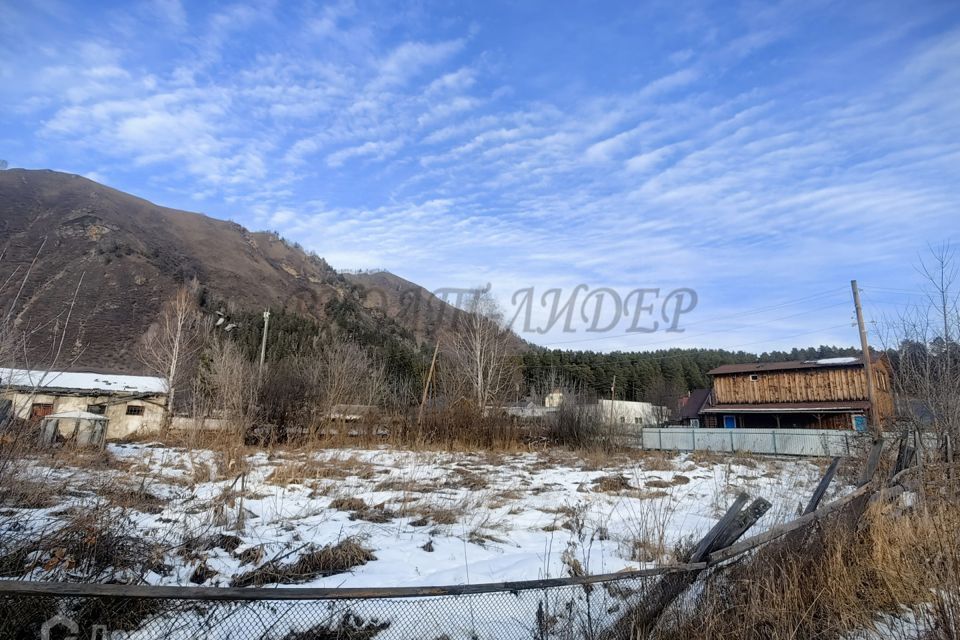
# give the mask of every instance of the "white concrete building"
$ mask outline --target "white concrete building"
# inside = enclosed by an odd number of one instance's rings
[[[667,407],[660,406],[647,402],[601,399],[598,402],[598,411],[602,420],[612,424],[631,424],[640,427],[658,426],[666,422],[669,417],[669,411]]]
[[[108,420],[106,434],[107,439],[121,439],[137,433],[151,433],[160,430],[163,418],[163,409],[167,394],[167,384],[163,378],[84,372],[35,371],[18,369],[0,368],[0,399],[11,400],[14,415],[21,419],[39,421],[48,416],[69,412],[82,412],[104,416]]]

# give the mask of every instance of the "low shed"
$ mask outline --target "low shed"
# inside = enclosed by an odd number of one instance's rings
[[[104,416],[108,421],[106,439],[120,439],[139,433],[150,433],[158,431],[162,424],[168,384],[162,378],[93,372],[44,371],[0,368],[0,400],[10,400],[14,413],[18,418],[39,423],[48,416],[68,412],[81,412]]]

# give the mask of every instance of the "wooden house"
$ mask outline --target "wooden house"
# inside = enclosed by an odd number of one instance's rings
[[[712,404],[703,410],[707,427],[744,428],[781,428],[864,429],[871,413],[865,369],[862,358],[830,358],[821,360],[723,365],[710,371],[713,381]],[[885,357],[874,356],[872,367],[874,383],[874,398],[877,419],[882,424],[891,419],[894,411],[890,365]]]
[[[681,425],[696,428],[703,427],[706,419],[704,412],[710,405],[712,396],[710,389],[694,389],[685,396],[680,398],[678,402],[677,422]]]

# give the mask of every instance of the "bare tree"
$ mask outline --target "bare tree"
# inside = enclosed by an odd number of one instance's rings
[[[317,357],[305,363],[304,374],[310,392],[311,404],[314,408],[313,428],[330,418],[338,405],[356,405],[379,406],[384,402],[387,383],[386,368],[362,346],[335,335],[320,351]]]
[[[195,285],[180,287],[175,294],[163,307],[157,322],[150,327],[139,350],[139,357],[144,364],[166,380],[168,391],[165,407],[163,428],[167,429],[174,408],[177,388],[188,378],[187,373],[188,366],[203,347],[202,317],[196,302]]]
[[[488,290],[478,290],[470,298],[464,313],[460,314],[449,336],[444,339],[445,349],[444,355],[448,369],[447,391],[455,390],[461,394],[482,414],[491,405],[504,399],[517,380],[518,366],[514,352],[515,338],[506,326],[499,306]],[[452,385],[448,376],[452,374],[455,378]]]
[[[921,292],[926,300],[909,306],[895,317],[886,321],[883,327],[883,342],[890,346],[894,357],[894,382],[898,403],[898,414],[901,421],[916,432],[934,432],[948,450],[960,434],[960,349],[957,339],[960,334],[960,291],[957,286],[960,273],[956,252],[950,243],[931,248],[929,256],[920,262],[918,270],[927,285]]]
[[[256,367],[244,355],[235,343],[219,336],[212,340],[206,356],[203,374],[206,381],[206,389],[215,412],[232,427],[235,435],[242,436],[249,432],[256,422]]]

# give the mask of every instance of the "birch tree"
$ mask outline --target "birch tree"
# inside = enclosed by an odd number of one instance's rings
[[[140,360],[154,372],[166,380],[168,392],[164,408],[164,430],[168,427],[175,404],[176,390],[186,378],[188,365],[203,347],[202,319],[197,305],[194,287],[181,286],[173,297],[164,304],[157,322],[150,327],[139,351]]]
[[[496,301],[487,290],[478,290],[470,298],[464,311],[457,319],[453,331],[443,340],[446,345],[445,354],[449,371],[464,389],[469,401],[482,413],[491,405],[503,399],[516,382],[518,370],[513,347],[515,339],[505,325],[503,315]]]

